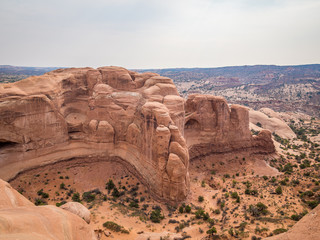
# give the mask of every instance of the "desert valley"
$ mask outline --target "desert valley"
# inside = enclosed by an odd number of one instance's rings
[[[0,239],[210,239],[319,239],[320,165],[319,66],[315,65],[305,73],[295,76],[285,89],[292,89],[296,81],[309,81],[309,90],[302,90],[298,106],[303,110],[295,111],[292,106],[285,106],[285,99],[280,99],[275,106],[269,98],[265,100],[266,105],[254,105],[255,100],[242,95],[238,91],[270,89],[271,83],[249,81],[212,92],[207,91],[209,86],[214,89],[225,81],[226,76],[216,76],[210,80],[196,78],[179,71],[169,77],[142,70],[133,71],[118,67],[57,69],[39,76],[32,76],[22,80],[14,74],[6,72],[6,80],[0,84],[0,209]],[[227,79],[231,85],[242,80],[235,77],[244,74],[240,71]],[[286,96],[290,100],[297,97],[297,87]],[[277,99],[276,95],[255,91],[255,97],[264,95]],[[304,91],[311,92],[307,103]],[[253,74],[271,74],[257,70]],[[259,89],[255,84],[267,85]]]

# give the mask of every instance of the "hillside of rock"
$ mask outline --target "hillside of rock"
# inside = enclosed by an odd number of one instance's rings
[[[281,118],[277,113],[268,108],[263,108],[262,110],[256,111],[252,109],[249,110],[249,116],[250,122],[256,125],[260,125],[263,129],[267,129],[281,137],[281,138],[292,139],[297,137],[296,135],[288,125]]]
[[[74,214],[54,206],[35,206],[29,201],[15,190],[6,182],[0,179],[0,239],[3,240],[13,239],[20,240],[41,240],[45,239],[52,240],[61,239],[70,240],[74,239],[83,240],[96,240],[94,233],[90,226],[81,218]]]

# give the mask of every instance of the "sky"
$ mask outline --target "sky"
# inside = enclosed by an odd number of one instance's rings
[[[190,67],[211,67],[264,64],[289,65],[320,63],[320,0],[0,0],[0,65],[51,67],[79,67],[120,66],[132,69]]]

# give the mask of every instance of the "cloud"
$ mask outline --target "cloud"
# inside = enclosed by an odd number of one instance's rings
[[[320,2],[315,0],[174,0],[150,1],[144,0],[61,0],[51,1],[29,0],[2,0],[0,4],[0,30],[2,34],[0,41],[0,64],[8,64],[38,66],[86,66],[119,65],[131,68],[214,66],[253,64],[284,64],[319,63],[320,50],[318,46],[320,41]]]

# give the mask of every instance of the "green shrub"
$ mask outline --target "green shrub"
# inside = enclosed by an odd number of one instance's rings
[[[277,228],[279,229],[276,229],[272,232],[276,235],[283,233],[288,231],[286,230],[288,229],[281,228]]]
[[[82,199],[87,202],[89,202],[87,203],[91,202],[95,200],[95,194],[94,194],[90,192],[84,192],[82,196]]]
[[[316,200],[312,201],[307,201],[308,206],[312,209],[314,209],[316,207],[318,207],[316,206],[320,203]]]
[[[35,200],[35,204],[36,206],[43,205],[47,205],[47,202],[46,201],[42,199],[36,198]]]
[[[184,207],[182,206],[179,207],[179,212],[182,214],[184,211]]]
[[[278,186],[275,191],[277,193],[275,194],[281,195],[282,194],[282,190],[281,186]]]
[[[150,220],[155,223],[160,223],[161,220],[165,218],[164,217],[161,213],[161,209],[157,209],[153,211],[152,211],[150,216]]]
[[[267,215],[268,213],[267,206],[260,202],[255,205],[250,205],[248,210],[251,214],[252,216],[257,217],[261,216],[262,215]]]
[[[109,180],[106,184],[105,190],[106,189],[110,191],[115,188],[115,185],[112,179],[109,179]]]
[[[231,198],[236,199],[239,197],[238,193],[236,192],[232,192],[231,194]]]
[[[216,233],[217,233],[217,231],[215,227],[210,228],[209,231],[208,229],[206,233],[210,235],[212,235]]]
[[[80,198],[80,194],[77,192],[75,193],[74,193],[72,197],[72,201],[77,202],[81,202]]]
[[[116,198],[120,197],[120,193],[116,187],[113,188],[112,196]]]
[[[188,204],[185,208],[186,213],[190,213],[191,212],[191,208]]]
[[[203,202],[204,201],[204,197],[203,196],[199,196],[198,199],[199,202]]]
[[[130,201],[129,207],[135,208],[139,208],[139,204],[137,202],[133,201],[131,203]]]
[[[125,229],[124,228],[123,226],[119,225],[118,224],[111,221],[108,221],[104,223],[103,226],[104,227],[110,230],[115,232],[119,232],[127,234],[129,234],[129,231]]]

